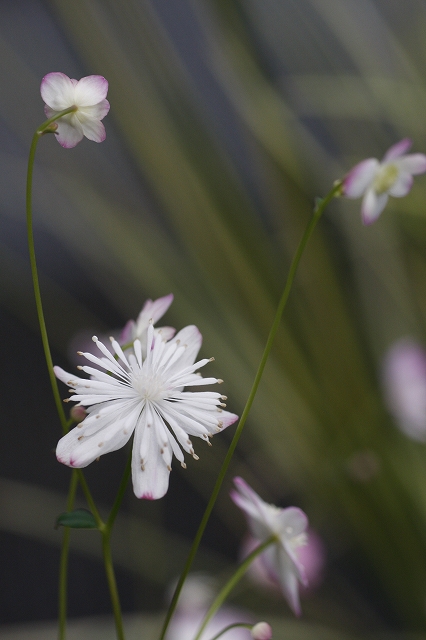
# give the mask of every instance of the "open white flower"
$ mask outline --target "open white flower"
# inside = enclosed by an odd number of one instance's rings
[[[103,76],[95,75],[84,77],[78,81],[60,72],[53,72],[46,75],[42,80],[40,89],[42,98],[45,103],[45,114],[49,118],[66,109],[75,106],[77,110],[60,118],[56,121],[58,127],[56,133],[57,141],[65,148],[73,148],[81,141],[84,136],[93,141],[98,142],[105,140],[106,134],[104,126],[101,121],[108,113],[110,105],[106,97],[108,90],[108,82]]]
[[[264,542],[272,535],[277,536],[277,542],[267,547],[261,556],[267,570],[278,580],[285,598],[296,615],[300,615],[301,611],[298,589],[299,582],[306,586],[307,582],[304,568],[298,556],[298,550],[307,543],[306,531],[308,524],[308,519],[304,512],[297,507],[281,508],[264,502],[242,478],[236,477],[234,481],[237,490],[231,490],[231,498],[246,515],[251,534],[260,542]]]
[[[143,357],[140,339],[134,340],[132,353],[125,355],[117,341],[111,338],[116,360],[106,346],[95,337],[93,339],[101,353],[101,358],[89,353],[80,354],[103,370],[81,365],[79,369],[90,375],[91,379],[81,379],[55,366],[55,375],[71,388],[72,395],[69,399],[86,408],[88,416],[58,442],[56,453],[59,461],[71,467],[84,468],[101,455],[122,448],[134,433],[132,460],[132,478],[135,495],[140,498],[153,499],[161,498],[167,492],[173,454],[185,466],[182,448],[197,459],[189,436],[197,436],[209,442],[209,438],[237,420],[236,415],[223,410],[225,397],[216,392],[205,391],[195,392],[184,391],[184,387],[207,385],[222,382],[215,378],[203,378],[195,372],[211,360],[205,359],[195,362],[202,340],[201,334],[195,326],[184,327],[172,340],[165,341],[150,323],[147,333],[147,356]]]
[[[389,148],[381,163],[375,158],[366,159],[353,167],[343,180],[342,189],[342,195],[351,198],[358,198],[363,196],[361,211],[363,224],[369,225],[377,219],[386,205],[389,195],[396,197],[402,197],[408,194],[413,184],[413,176],[426,172],[426,155],[419,153],[406,155],[405,152],[411,147],[412,143],[410,139],[406,138]]]

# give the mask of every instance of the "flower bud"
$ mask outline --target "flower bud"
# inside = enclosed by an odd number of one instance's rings
[[[272,629],[270,625],[266,622],[262,621],[253,626],[251,630],[251,636],[256,640],[270,640],[272,637]]]
[[[79,423],[83,421],[87,415],[87,413],[83,406],[75,406],[71,409],[70,414],[70,418],[77,423]]]

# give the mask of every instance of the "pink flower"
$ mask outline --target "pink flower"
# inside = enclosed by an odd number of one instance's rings
[[[411,438],[420,441],[426,441],[426,350],[413,340],[405,338],[395,343],[388,352],[384,360],[383,373],[383,381],[387,405],[401,431]]]
[[[342,191],[343,195],[350,198],[358,198],[363,196],[361,211],[363,224],[369,225],[377,219],[386,205],[389,195],[396,197],[402,197],[408,194],[413,184],[413,175],[421,174],[426,172],[426,156],[420,153],[406,155],[405,152],[411,147],[412,143],[410,139],[406,138],[389,148],[381,163],[375,157],[364,160],[351,169],[343,180]]]
[[[98,142],[105,140],[106,134],[105,129],[101,121],[108,113],[110,105],[106,97],[108,90],[108,82],[104,77],[97,75],[87,76],[77,81],[60,72],[53,72],[46,75],[42,80],[40,89],[42,98],[45,103],[45,113],[48,119],[68,108],[75,106],[77,110],[64,116],[57,120],[57,130],[56,134],[58,142],[65,148],[73,148],[81,141],[84,136],[93,141]]]
[[[307,584],[306,574],[299,557],[300,548],[306,544],[306,531],[308,524],[308,519],[303,511],[295,507],[283,509],[264,502],[242,478],[236,477],[234,481],[237,490],[231,491],[231,498],[245,513],[251,533],[259,542],[264,542],[272,535],[277,536],[277,541],[269,546],[261,555],[268,572],[276,576],[282,591],[290,606],[296,615],[300,615],[301,611],[298,590],[298,583]]]

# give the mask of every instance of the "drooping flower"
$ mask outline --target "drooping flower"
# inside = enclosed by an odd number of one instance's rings
[[[56,138],[63,148],[74,148],[85,136],[90,140],[97,142],[102,142],[106,136],[105,128],[101,121],[108,113],[110,105],[106,97],[108,90],[108,82],[103,76],[95,75],[84,77],[77,81],[60,72],[52,72],[43,77],[40,89],[42,98],[45,103],[44,111],[48,119],[68,108],[75,106],[76,111],[63,116],[56,121],[57,125]]]
[[[268,571],[278,579],[282,591],[290,606],[296,615],[300,615],[301,611],[298,588],[299,582],[306,586],[307,582],[305,571],[298,554],[301,547],[306,544],[306,531],[308,524],[308,519],[304,512],[298,508],[292,507],[282,509],[263,501],[258,495],[242,478],[236,477],[234,481],[237,490],[231,490],[231,498],[240,509],[245,513],[251,533],[259,542],[264,542],[272,535],[277,536],[277,541],[265,549],[261,556]]]
[[[99,357],[87,352],[81,354],[90,362],[101,368],[80,365],[79,369],[92,377],[88,379],[79,378],[55,366],[55,375],[71,388],[72,395],[69,399],[86,408],[88,416],[58,442],[56,453],[59,461],[71,467],[84,468],[101,455],[122,448],[134,433],[132,456],[132,478],[135,495],[140,498],[153,499],[161,498],[167,492],[173,454],[185,467],[183,449],[197,459],[189,436],[197,436],[209,442],[209,438],[237,420],[236,415],[223,410],[225,397],[216,392],[207,391],[193,392],[184,391],[185,387],[215,384],[222,381],[215,378],[203,378],[195,372],[211,360],[205,359],[195,362],[202,340],[201,334],[195,326],[184,327],[172,340],[165,341],[160,333],[156,334],[151,323],[147,331],[147,353],[144,358],[140,339],[135,339],[131,353],[125,355],[117,341],[111,338],[111,343],[116,359],[104,344],[95,337],[93,339],[101,353]]]
[[[413,184],[413,175],[421,174],[426,172],[426,155],[420,153],[414,154],[406,154],[412,143],[410,139],[405,138],[390,148],[380,162],[375,157],[364,160],[351,169],[343,180],[342,189],[342,195],[351,198],[358,198],[363,196],[361,211],[363,224],[369,225],[377,219],[386,205],[389,195],[396,197],[402,197],[408,194]]]
[[[390,349],[386,355],[383,366],[383,382],[386,402],[389,410],[402,432],[411,438],[420,441],[426,442],[426,352],[424,348],[412,339],[404,338],[395,343]]]

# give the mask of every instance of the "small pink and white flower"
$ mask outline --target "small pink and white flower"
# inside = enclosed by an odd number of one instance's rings
[[[307,582],[305,570],[299,556],[300,549],[307,543],[306,531],[308,526],[308,520],[306,514],[297,507],[279,508],[274,505],[264,502],[242,478],[236,477],[234,481],[237,490],[231,490],[231,498],[245,513],[251,533],[259,542],[264,542],[272,535],[277,536],[277,542],[270,545],[261,555],[265,567],[272,576],[278,580],[283,593],[294,613],[299,616],[301,612],[298,587],[299,582],[306,586]]]
[[[224,410],[226,397],[213,391],[185,392],[184,387],[202,386],[222,382],[214,377],[204,378],[197,371],[212,359],[195,360],[202,343],[202,337],[196,326],[187,326],[168,342],[160,333],[156,334],[152,322],[147,328],[147,354],[143,354],[140,339],[134,340],[131,350],[124,352],[117,341],[111,337],[111,344],[115,358],[104,344],[94,336],[93,340],[100,352],[100,357],[87,352],[79,354],[98,367],[84,366],[77,367],[91,378],[80,378],[64,371],[59,367],[54,367],[55,375],[70,388],[72,395],[68,400],[78,403],[76,407],[85,407],[88,416],[58,442],[56,454],[59,461],[70,467],[84,468],[100,456],[123,447],[134,433],[132,456],[132,476],[134,492],[137,497],[151,500],[161,498],[167,492],[173,454],[185,468],[183,450],[197,459],[189,436],[197,436],[208,442],[212,436],[235,422],[239,416]]]
[[[105,140],[106,134],[104,126],[101,121],[109,111],[110,105],[106,98],[108,90],[108,82],[103,76],[95,75],[84,77],[77,81],[60,72],[52,72],[43,77],[40,89],[42,98],[45,103],[44,112],[49,119],[63,110],[75,106],[76,111],[63,116],[56,121],[58,127],[55,134],[59,143],[65,148],[73,148],[82,140],[84,136],[93,141],[98,142]]]
[[[375,157],[364,160],[351,169],[343,180],[342,189],[342,195],[351,198],[358,198],[363,196],[361,211],[363,224],[369,225],[377,219],[386,205],[389,195],[395,197],[402,197],[408,194],[413,184],[413,175],[421,174],[426,172],[426,155],[420,153],[414,154],[406,154],[412,143],[410,139],[405,138],[390,148],[380,162]]]
[[[425,442],[426,438],[426,350],[419,344],[412,339],[404,338],[395,343],[386,354],[383,365],[383,382],[386,402],[389,410],[402,432],[412,439]]]

